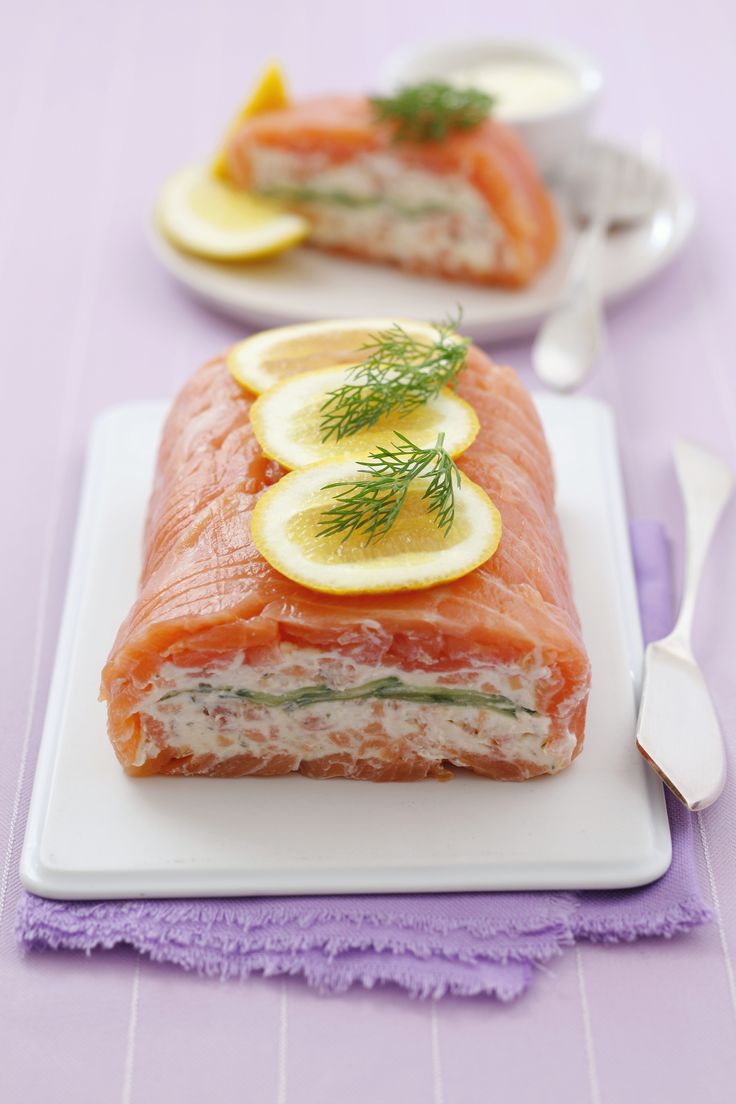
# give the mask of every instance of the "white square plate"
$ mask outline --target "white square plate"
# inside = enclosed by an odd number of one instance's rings
[[[574,590],[594,671],[585,748],[579,759],[561,775],[519,784],[493,782],[465,773],[444,784],[433,781],[379,784],[302,777],[223,779],[157,777],[131,780],[119,767],[106,735],[105,707],[97,700],[100,671],[118,626],[134,599],[139,568],[141,534],[165,403],[134,404],[112,409],[99,416],[92,435],[69,585],[21,865],[22,882],[30,891],[53,898],[89,898],[620,887],[643,884],[663,874],[671,860],[671,842],[661,783],[645,765],[634,746],[636,684],[642,663],[642,645],[613,421],[606,407],[587,399],[546,396],[537,399],[554,458],[558,482],[558,508],[569,554]]]

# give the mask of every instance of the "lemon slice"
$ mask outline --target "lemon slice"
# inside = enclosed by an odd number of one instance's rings
[[[237,128],[246,120],[262,113],[287,107],[289,103],[283,72],[277,63],[271,63],[264,71],[253,91],[231,122],[222,145],[211,164],[210,171],[217,178],[227,180],[229,175],[226,154],[227,141]]]
[[[240,384],[256,394],[260,394],[289,376],[314,369],[355,363],[365,355],[361,349],[373,335],[398,324],[414,339],[430,343],[437,341],[437,330],[428,323],[390,318],[371,318],[367,319],[330,320],[293,325],[267,330],[249,337],[235,345],[228,355],[228,368]]]
[[[427,481],[417,480],[412,486],[392,528],[383,538],[366,545],[357,536],[342,542],[340,535],[319,536],[322,512],[334,503],[335,489],[324,489],[327,484],[361,478],[356,460],[343,459],[310,466],[287,474],[260,497],[251,518],[251,533],[258,551],[281,574],[310,589],[333,594],[374,593],[422,589],[459,578],[486,562],[498,548],[502,529],[500,513],[486,493],[463,474],[460,488],[455,489],[455,514],[453,524],[446,536],[438,527],[422,499]]]
[[[298,243],[309,233],[309,223],[301,217],[287,212],[277,203],[254,196],[210,175],[204,166],[189,166],[177,172],[165,182],[159,195],[157,213],[160,226],[174,244],[185,251],[213,260],[230,261],[253,259],[277,253]]]
[[[436,397],[401,418],[394,411],[374,424],[350,436],[323,442],[320,426],[323,415],[321,409],[329,393],[352,381],[344,366],[305,372],[284,381],[260,395],[251,408],[250,419],[257,439],[265,454],[289,470],[338,457],[354,456],[363,457],[376,448],[390,445],[397,429],[419,447],[431,447],[440,431],[445,433],[444,448],[455,457],[469,447],[479,431],[479,421],[472,406],[446,387]]]

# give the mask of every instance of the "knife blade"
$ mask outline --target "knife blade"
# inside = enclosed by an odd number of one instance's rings
[[[726,759],[721,729],[709,689],[692,651],[691,635],[697,595],[707,554],[714,531],[733,489],[735,477],[723,461],[698,445],[678,438],[674,450],[676,471],[684,505],[686,544],[684,583],[680,609],[675,626],[669,636],[648,645],[645,655],[642,698],[637,722],[636,741],[639,751],[678,798],[692,811],[705,808],[716,800],[725,785]]]

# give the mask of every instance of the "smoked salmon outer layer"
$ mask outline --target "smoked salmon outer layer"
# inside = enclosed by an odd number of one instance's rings
[[[503,535],[492,559],[462,578],[429,589],[383,595],[326,595],[304,588],[274,571],[253,546],[249,520],[258,497],[284,473],[262,453],[249,422],[250,397],[232,378],[221,357],[199,369],[175,401],[164,427],[147,519],[139,594],[116,639],[102,675],[102,695],[108,706],[109,735],[120,762],[130,774],[278,775],[290,772],[381,781],[448,777],[456,766],[491,778],[519,780],[564,769],[581,750],[590,678],[556,513],[550,456],[536,409],[516,374],[471,347],[458,392],[475,407],[482,427],[476,441],[459,460],[460,469],[489,493],[502,515]]]
[[[526,149],[509,129],[490,118],[472,129],[456,132],[439,141],[397,142],[392,125],[377,122],[368,99],[355,97],[322,97],[254,117],[241,125],[229,139],[226,153],[229,176],[240,187],[277,198],[311,222],[310,243],[318,247],[399,266],[425,274],[519,288],[528,285],[552,257],[559,235],[553,204]]]

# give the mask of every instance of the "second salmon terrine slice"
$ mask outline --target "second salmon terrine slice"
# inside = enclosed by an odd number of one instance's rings
[[[376,122],[369,99],[329,96],[259,115],[243,123],[230,139],[226,153],[229,174],[234,183],[257,193],[278,198],[311,222],[310,244],[439,276],[516,287],[526,286],[549,260],[557,240],[557,226],[552,203],[526,151],[512,133],[492,118],[436,142],[397,142],[391,124]]]
[[[512,370],[495,366],[472,348],[458,390],[474,407],[482,424],[479,436],[460,461],[461,470],[490,494],[503,516],[503,535],[497,553],[485,564],[464,577],[427,590],[370,596],[319,595],[281,576],[258,554],[250,534],[250,516],[259,495],[283,473],[258,447],[249,421],[250,400],[219,358],[200,369],[177,398],[164,429],[145,534],[144,564],[138,598],[119,632],[103,674],[110,737],[122,765],[132,774],[276,775],[291,772],[382,781],[446,776],[456,766],[493,778],[519,780],[564,769],[581,749],[589,685],[589,667],[572,598],[564,550],[554,507],[550,459],[542,428],[529,396]]]

